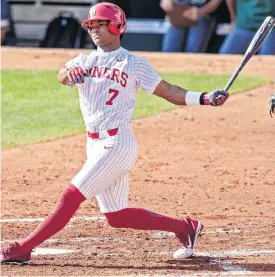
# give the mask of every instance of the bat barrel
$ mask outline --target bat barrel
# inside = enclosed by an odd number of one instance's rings
[[[270,33],[275,25],[275,18],[268,16],[264,21],[253,38],[249,46],[244,55],[241,63],[238,68],[234,73],[226,85],[224,89],[227,92],[244,66],[250,59],[258,50],[266,38]]]

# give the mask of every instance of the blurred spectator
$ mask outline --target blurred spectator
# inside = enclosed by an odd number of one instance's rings
[[[275,17],[275,0],[227,0],[228,8],[230,12],[231,18],[231,22],[236,24],[236,25],[232,32],[227,36],[220,49],[219,53],[224,54],[244,54],[255,34],[267,16]],[[258,54],[267,55],[275,55],[275,30],[273,30],[266,39],[260,49],[259,48]]]
[[[222,0],[221,4],[219,6],[215,11],[216,23],[215,29],[212,35],[208,44],[206,52],[209,53],[218,53],[221,46],[224,40],[228,33],[232,30],[234,26],[231,25],[230,15],[227,4],[226,5],[226,0]]]
[[[1,0],[1,46],[6,34],[9,30],[10,26],[10,13],[8,3],[7,4],[6,0]]]
[[[206,49],[211,36],[213,33],[216,26],[214,13],[217,8],[221,4],[222,0],[161,0],[160,6],[168,13],[176,6],[178,10],[179,5],[188,5],[188,8],[185,8],[181,13],[182,21],[186,21],[187,26],[181,27],[176,26],[171,19],[167,33],[164,35],[163,42],[162,51],[169,52],[191,52],[195,53],[200,52],[204,52]],[[190,23],[188,26],[188,20]]]
[[[14,30],[13,22],[11,16],[10,6],[8,2],[5,0],[1,0],[1,45],[11,46],[15,46],[16,44],[16,36]]]

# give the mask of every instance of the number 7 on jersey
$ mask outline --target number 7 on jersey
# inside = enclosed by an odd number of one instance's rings
[[[114,89],[109,89],[108,93],[109,91],[110,95],[111,93],[112,95],[108,101],[107,100],[106,105],[112,105],[113,104],[113,100],[116,98],[119,93],[119,91]]]

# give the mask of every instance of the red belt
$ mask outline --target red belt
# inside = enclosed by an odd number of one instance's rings
[[[89,137],[93,139],[99,139],[100,137],[100,132],[93,133],[87,132]],[[118,130],[118,128],[114,128],[114,129],[107,130],[107,133],[110,135],[108,136],[113,136],[117,134]]]

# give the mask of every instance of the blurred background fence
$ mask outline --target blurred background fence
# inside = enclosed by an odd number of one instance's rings
[[[99,1],[85,0],[31,0],[27,1],[23,0],[7,0],[10,9],[12,30],[16,39],[16,46],[20,47],[27,46],[40,47],[42,41],[46,34],[47,28],[50,22],[61,14],[65,16],[74,16],[80,23],[87,17],[90,6]],[[166,32],[169,24],[165,17],[165,13],[160,7],[159,0],[130,0],[126,1],[120,1],[120,6],[125,10],[127,18],[127,31],[121,45],[129,50],[146,51],[161,51],[162,42],[163,36]],[[229,17],[222,15],[217,20],[207,46],[203,52],[213,53],[217,53],[220,46],[224,38],[229,31]],[[93,43],[87,34],[85,35],[82,42],[75,45],[76,48],[94,48]],[[5,43],[9,46],[9,41]],[[85,29],[81,31],[87,32]],[[225,14],[227,11],[223,11]]]

